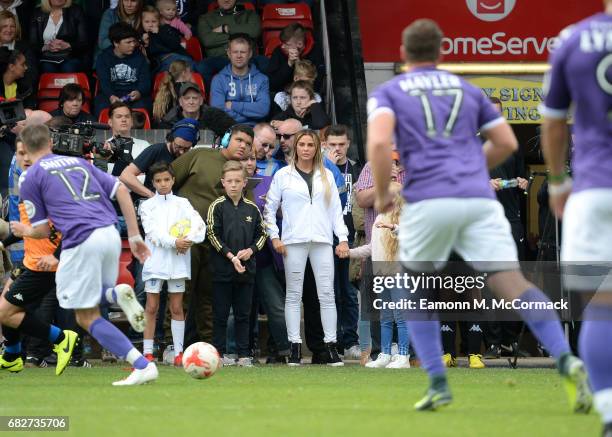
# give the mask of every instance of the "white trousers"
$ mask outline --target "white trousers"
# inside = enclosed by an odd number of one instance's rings
[[[307,260],[310,259],[311,266],[314,274],[320,306],[321,320],[324,333],[324,342],[336,342],[337,316],[334,293],[334,262],[332,245],[323,243],[314,243],[302,243],[290,244],[286,246],[286,255],[284,261],[286,284],[285,316],[289,343],[302,343],[300,332],[301,310],[304,276]]]

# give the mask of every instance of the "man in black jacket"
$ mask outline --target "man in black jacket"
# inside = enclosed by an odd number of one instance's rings
[[[255,203],[247,199],[243,195],[247,180],[245,172],[239,161],[227,161],[223,167],[221,181],[227,194],[215,200],[210,206],[207,215],[208,238],[214,250],[212,258],[213,284],[213,343],[221,355],[225,353],[227,323],[230,307],[234,310],[236,346],[239,366],[249,367],[253,366],[249,348],[249,320],[256,269],[254,253],[263,248],[267,237],[260,212]],[[224,365],[233,365],[234,361],[224,356],[223,361]]]

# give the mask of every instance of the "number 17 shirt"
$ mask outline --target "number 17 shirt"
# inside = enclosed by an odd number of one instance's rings
[[[49,154],[40,159],[20,176],[20,197],[32,226],[42,225],[50,219],[54,225],[63,235],[62,248],[67,249],[78,245],[87,239],[93,230],[115,224],[117,220],[117,216],[110,200],[114,196],[120,182],[114,177],[98,169],[81,158]]]

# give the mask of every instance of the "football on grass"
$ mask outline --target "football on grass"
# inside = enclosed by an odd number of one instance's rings
[[[182,361],[184,370],[192,377],[198,379],[203,379],[211,377],[222,365],[222,363],[218,352],[215,347],[210,344],[203,342],[198,342],[191,345],[184,351]]]

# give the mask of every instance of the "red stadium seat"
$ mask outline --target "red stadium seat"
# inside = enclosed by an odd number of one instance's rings
[[[66,84],[73,83],[79,84],[84,91],[84,96],[87,100],[91,98],[91,92],[88,79],[85,73],[45,73],[40,76],[39,85],[39,91],[38,95],[39,99],[52,98],[57,99],[61,90]]]
[[[292,3],[290,4],[269,4],[264,6],[262,17],[262,28],[264,32],[267,30],[280,30],[288,25],[296,22],[301,24],[308,29],[313,29],[313,22],[311,10],[307,4],[299,3]]]
[[[203,58],[203,54],[201,46],[199,41],[196,36],[192,36],[189,40],[183,40],[185,43],[185,48],[187,52],[192,58],[195,62],[200,62]]]
[[[132,108],[133,113],[134,112],[140,112],[144,114],[145,118],[144,129],[147,130],[151,129],[151,126],[150,117],[147,110],[143,108]],[[109,112],[108,108],[104,108],[100,113],[98,121],[100,123],[107,124],[109,119]]]
[[[216,1],[214,2],[210,3],[208,7],[208,12],[210,12],[219,8],[219,6],[217,2]],[[255,7],[253,3],[247,2],[243,2],[245,9],[254,10],[255,10]]]
[[[271,56],[273,51],[277,47],[281,45],[280,35],[279,37],[280,32],[273,31],[264,33],[263,37],[264,43],[264,56],[269,57]],[[311,51],[314,44],[314,38],[311,32],[309,30],[306,34],[305,48],[303,52],[307,53]]]
[[[160,72],[155,76],[152,96],[155,98],[160,87],[163,79],[169,73],[165,72]],[[199,87],[205,96],[205,87],[203,79],[200,74],[196,72],[192,72],[192,76],[193,80]]]

